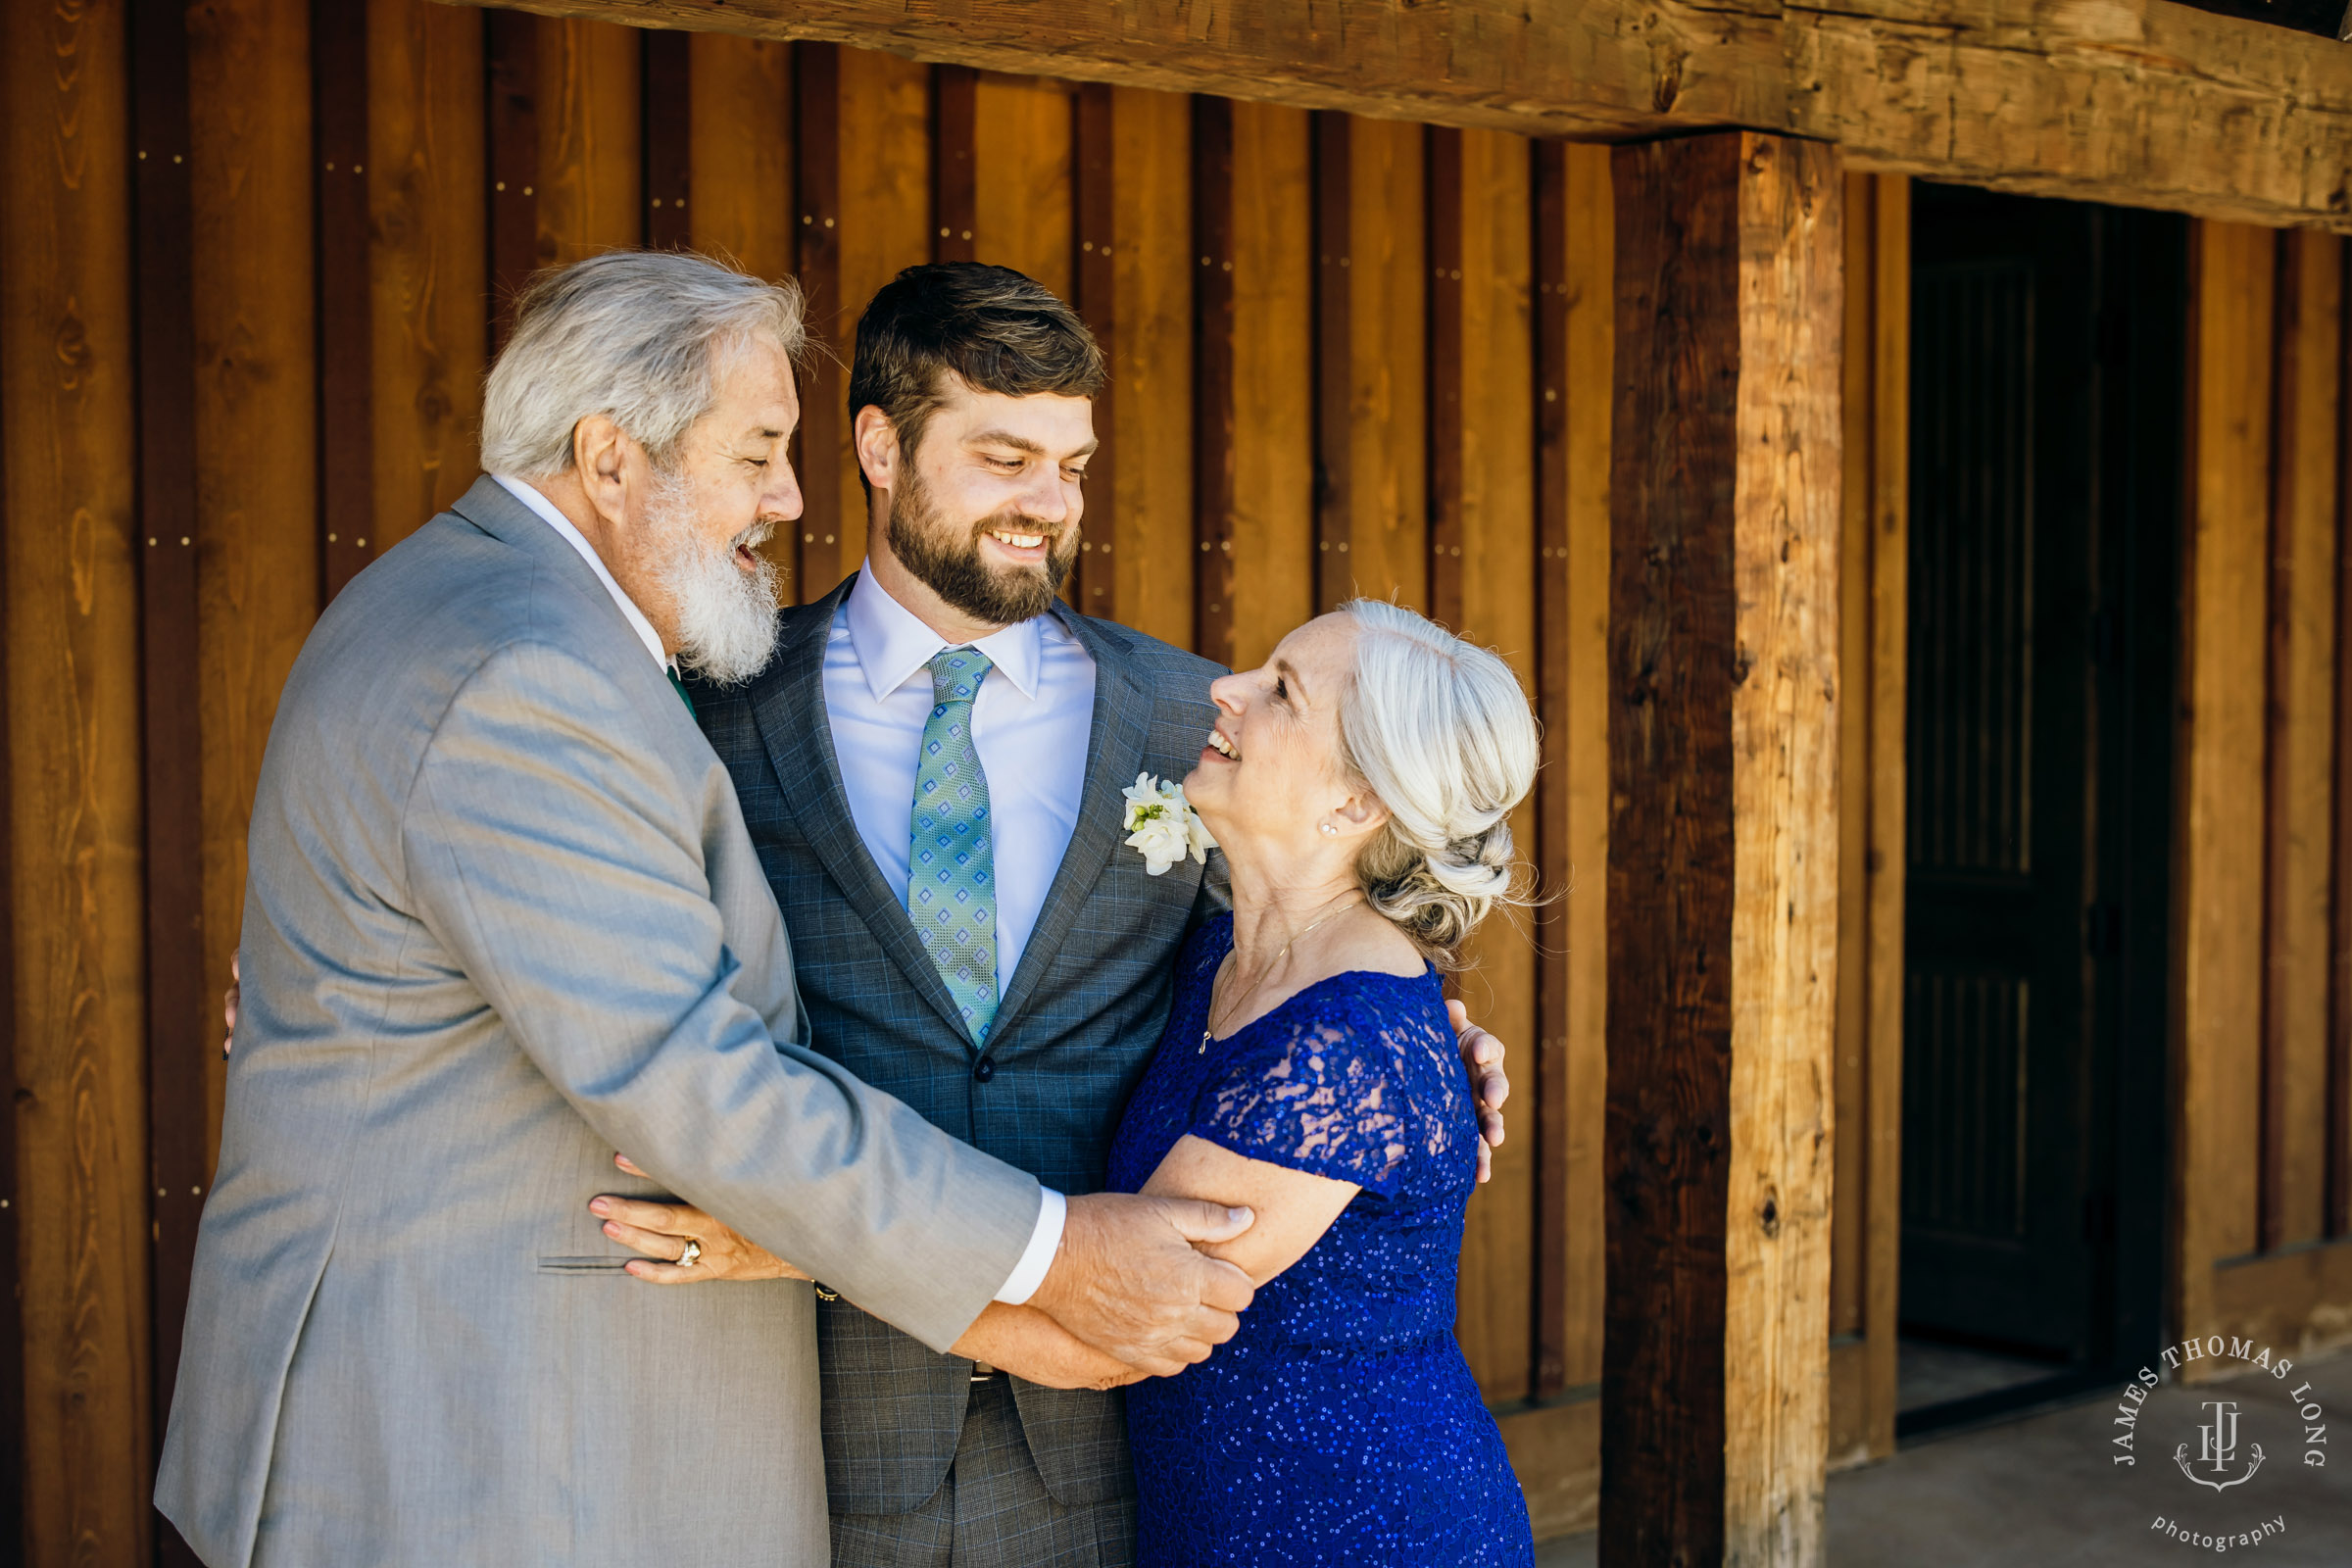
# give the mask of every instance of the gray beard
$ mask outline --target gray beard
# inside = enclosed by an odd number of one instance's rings
[[[681,474],[660,474],[648,517],[664,562],[661,577],[677,610],[678,665],[721,687],[742,684],[767,664],[776,643],[778,599],[775,567],[756,553],[773,526],[760,521],[714,550],[701,545],[691,491]],[[748,575],[735,564],[732,552],[739,545],[754,549],[758,570]]]

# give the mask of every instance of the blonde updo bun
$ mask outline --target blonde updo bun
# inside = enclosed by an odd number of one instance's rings
[[[1459,968],[1466,940],[1497,902],[1519,902],[1509,812],[1530,793],[1539,761],[1539,731],[1525,695],[1508,666],[1494,653],[1456,636],[1414,612],[1392,603],[1356,599],[1340,608],[1358,631],[1353,676],[1339,712],[1344,762],[1389,811],[1389,819],[1358,858],[1357,875],[1370,906],[1404,930],[1441,969]]]

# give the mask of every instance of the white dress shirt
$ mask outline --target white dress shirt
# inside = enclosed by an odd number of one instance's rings
[[[989,789],[996,892],[997,975],[1000,998],[1007,992],[1072,835],[1084,788],[1096,679],[1093,658],[1057,618],[1044,613],[971,643],[994,666],[973,703],[972,737]],[[822,685],[829,725],[854,821],[886,885],[903,903],[910,875],[911,808],[923,733],[935,701],[930,660],[951,645],[896,600],[862,566],[834,622],[823,662]]]
[[[1007,991],[1071,839],[1085,784],[1097,671],[1093,658],[1057,618],[1043,613],[972,643],[995,666],[973,702],[972,739],[989,787],[996,890],[997,974],[1000,998]],[[929,662],[949,644],[878,584],[868,566],[862,566],[833,624],[820,675],[828,722],[853,821],[884,883],[903,903],[910,874],[911,806],[924,728],[935,701]],[[1036,1239],[997,1299],[1026,1301],[1051,1264],[1067,1208],[1061,1196],[1049,1189]]]
[[[835,692],[835,651],[849,642],[838,620],[824,669],[824,692],[858,827],[885,877],[903,898],[908,875],[911,824],[911,798],[921,727],[932,704],[927,669],[921,687],[918,717],[904,743],[903,788],[899,789],[895,862],[877,845],[868,814],[871,808],[866,776],[850,768],[850,749],[843,744],[845,708]],[[498,483],[573,547],[587,563],[656,661],[665,670],[674,665],[649,620],[618,584],[583,534],[541,493],[520,479],[493,474]],[[1056,1253],[1066,1218],[1066,1200],[1057,1191],[1042,1188],[1041,1210],[1029,1245],[994,1299],[1009,1304],[1025,1303],[1042,1282]],[[1033,928],[1048,884],[1068,842],[1083,782],[1090,719],[1082,716],[1068,769],[1073,780],[1054,828],[1050,860],[1038,875],[1021,880],[1026,905],[1019,928],[1019,941]],[[1043,617],[1000,632],[978,645],[1004,667],[998,644],[1029,634],[1024,692],[1035,694],[1043,662],[1038,653],[1046,634],[1032,629],[1049,624],[1084,667],[1080,714],[1091,715],[1094,672],[1093,661],[1058,623]],[[974,737],[990,778],[992,812],[1001,812],[1003,801],[981,718],[991,688],[1004,683],[992,681],[984,685],[981,702],[975,706]],[[1019,949],[1015,946],[1009,957],[1004,952],[1009,910],[1004,866],[1000,859],[1000,989],[1012,972]],[[924,664],[945,644],[874,584],[870,594],[852,595],[881,602],[931,641],[917,662]],[[878,734],[864,743],[865,752],[889,751],[888,738]],[[885,711],[885,691],[877,687],[867,709]],[[900,646],[871,636],[865,642],[877,650],[877,668],[883,649]],[[1071,680],[1065,657],[1054,663],[1064,686]],[[998,816],[998,841],[1001,851],[1006,842],[1003,815]],[[1007,776],[1015,772],[1009,753],[1001,753]],[[870,586],[870,575],[860,570],[859,589]],[[1061,757],[1053,755],[1053,771],[1061,771]],[[1033,837],[1022,838],[1025,852],[1039,842]],[[903,627],[892,633],[904,641]]]
[[[585,560],[655,660],[665,670],[674,668],[674,661],[665,653],[659,634],[612,576],[595,550],[569,519],[541,493],[522,480],[504,475],[493,475],[494,480],[553,528]]]

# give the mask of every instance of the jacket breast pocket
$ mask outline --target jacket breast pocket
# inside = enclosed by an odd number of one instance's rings
[[[627,1256],[594,1255],[542,1255],[536,1260],[540,1272],[577,1274],[620,1274],[629,1260]]]

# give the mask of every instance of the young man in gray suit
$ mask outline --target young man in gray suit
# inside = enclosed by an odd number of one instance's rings
[[[344,590],[315,628],[281,697],[252,816],[241,1003],[219,1172],[205,1214],[157,1502],[209,1565],[820,1563],[828,1552],[809,1287],[794,1282],[666,1294],[633,1286],[588,1208],[623,1147],[657,1182],[836,1283],[930,1352],[948,1353],[992,1300],[1026,1303],[1110,1354],[1173,1371],[1231,1334],[1248,1282],[1188,1244],[1246,1225],[1246,1214],[1136,1199],[1061,1198],[819,1054],[794,978],[795,956],[723,769],[674,686],[677,662],[724,682],[760,668],[774,639],[774,594],[754,547],[801,510],[784,450],[798,414],[790,358],[801,338],[799,296],[687,256],[614,254],[575,266],[533,289],[487,388],[483,480]]]
[[[1164,1025],[1177,950],[1195,922],[1225,906],[1221,857],[1152,872],[1125,840],[1123,790],[1145,773],[1177,780],[1191,769],[1216,717],[1206,689],[1221,667],[1125,627],[1072,612],[1054,597],[1076,556],[1102,355],[1075,314],[1044,287],[1003,268],[944,263],[908,270],[879,293],[860,319],[848,397],[868,503],[868,558],[858,573],[813,603],[783,611],[775,660],[746,686],[696,686],[697,715],[734,779],[750,832],[790,929],[816,1049],[968,1142],[1070,1194],[1099,1191],[1117,1118]],[[1118,1395],[1048,1387],[936,1348],[889,1323],[856,1288],[820,1266],[817,1319],[827,1485],[836,1568],[1091,1568],[1133,1560],[1135,1508]],[[945,754],[978,794],[965,808],[990,859],[982,885],[933,845],[960,822],[930,788]],[[632,1265],[662,1284],[772,1269],[730,1236],[703,1230],[715,1254],[697,1271]],[[700,1215],[628,1206],[621,1213],[653,1257],[674,1257]],[[1466,1027],[1486,1110],[1502,1103],[1501,1048]],[[970,937],[940,917],[939,889],[985,915]]]

